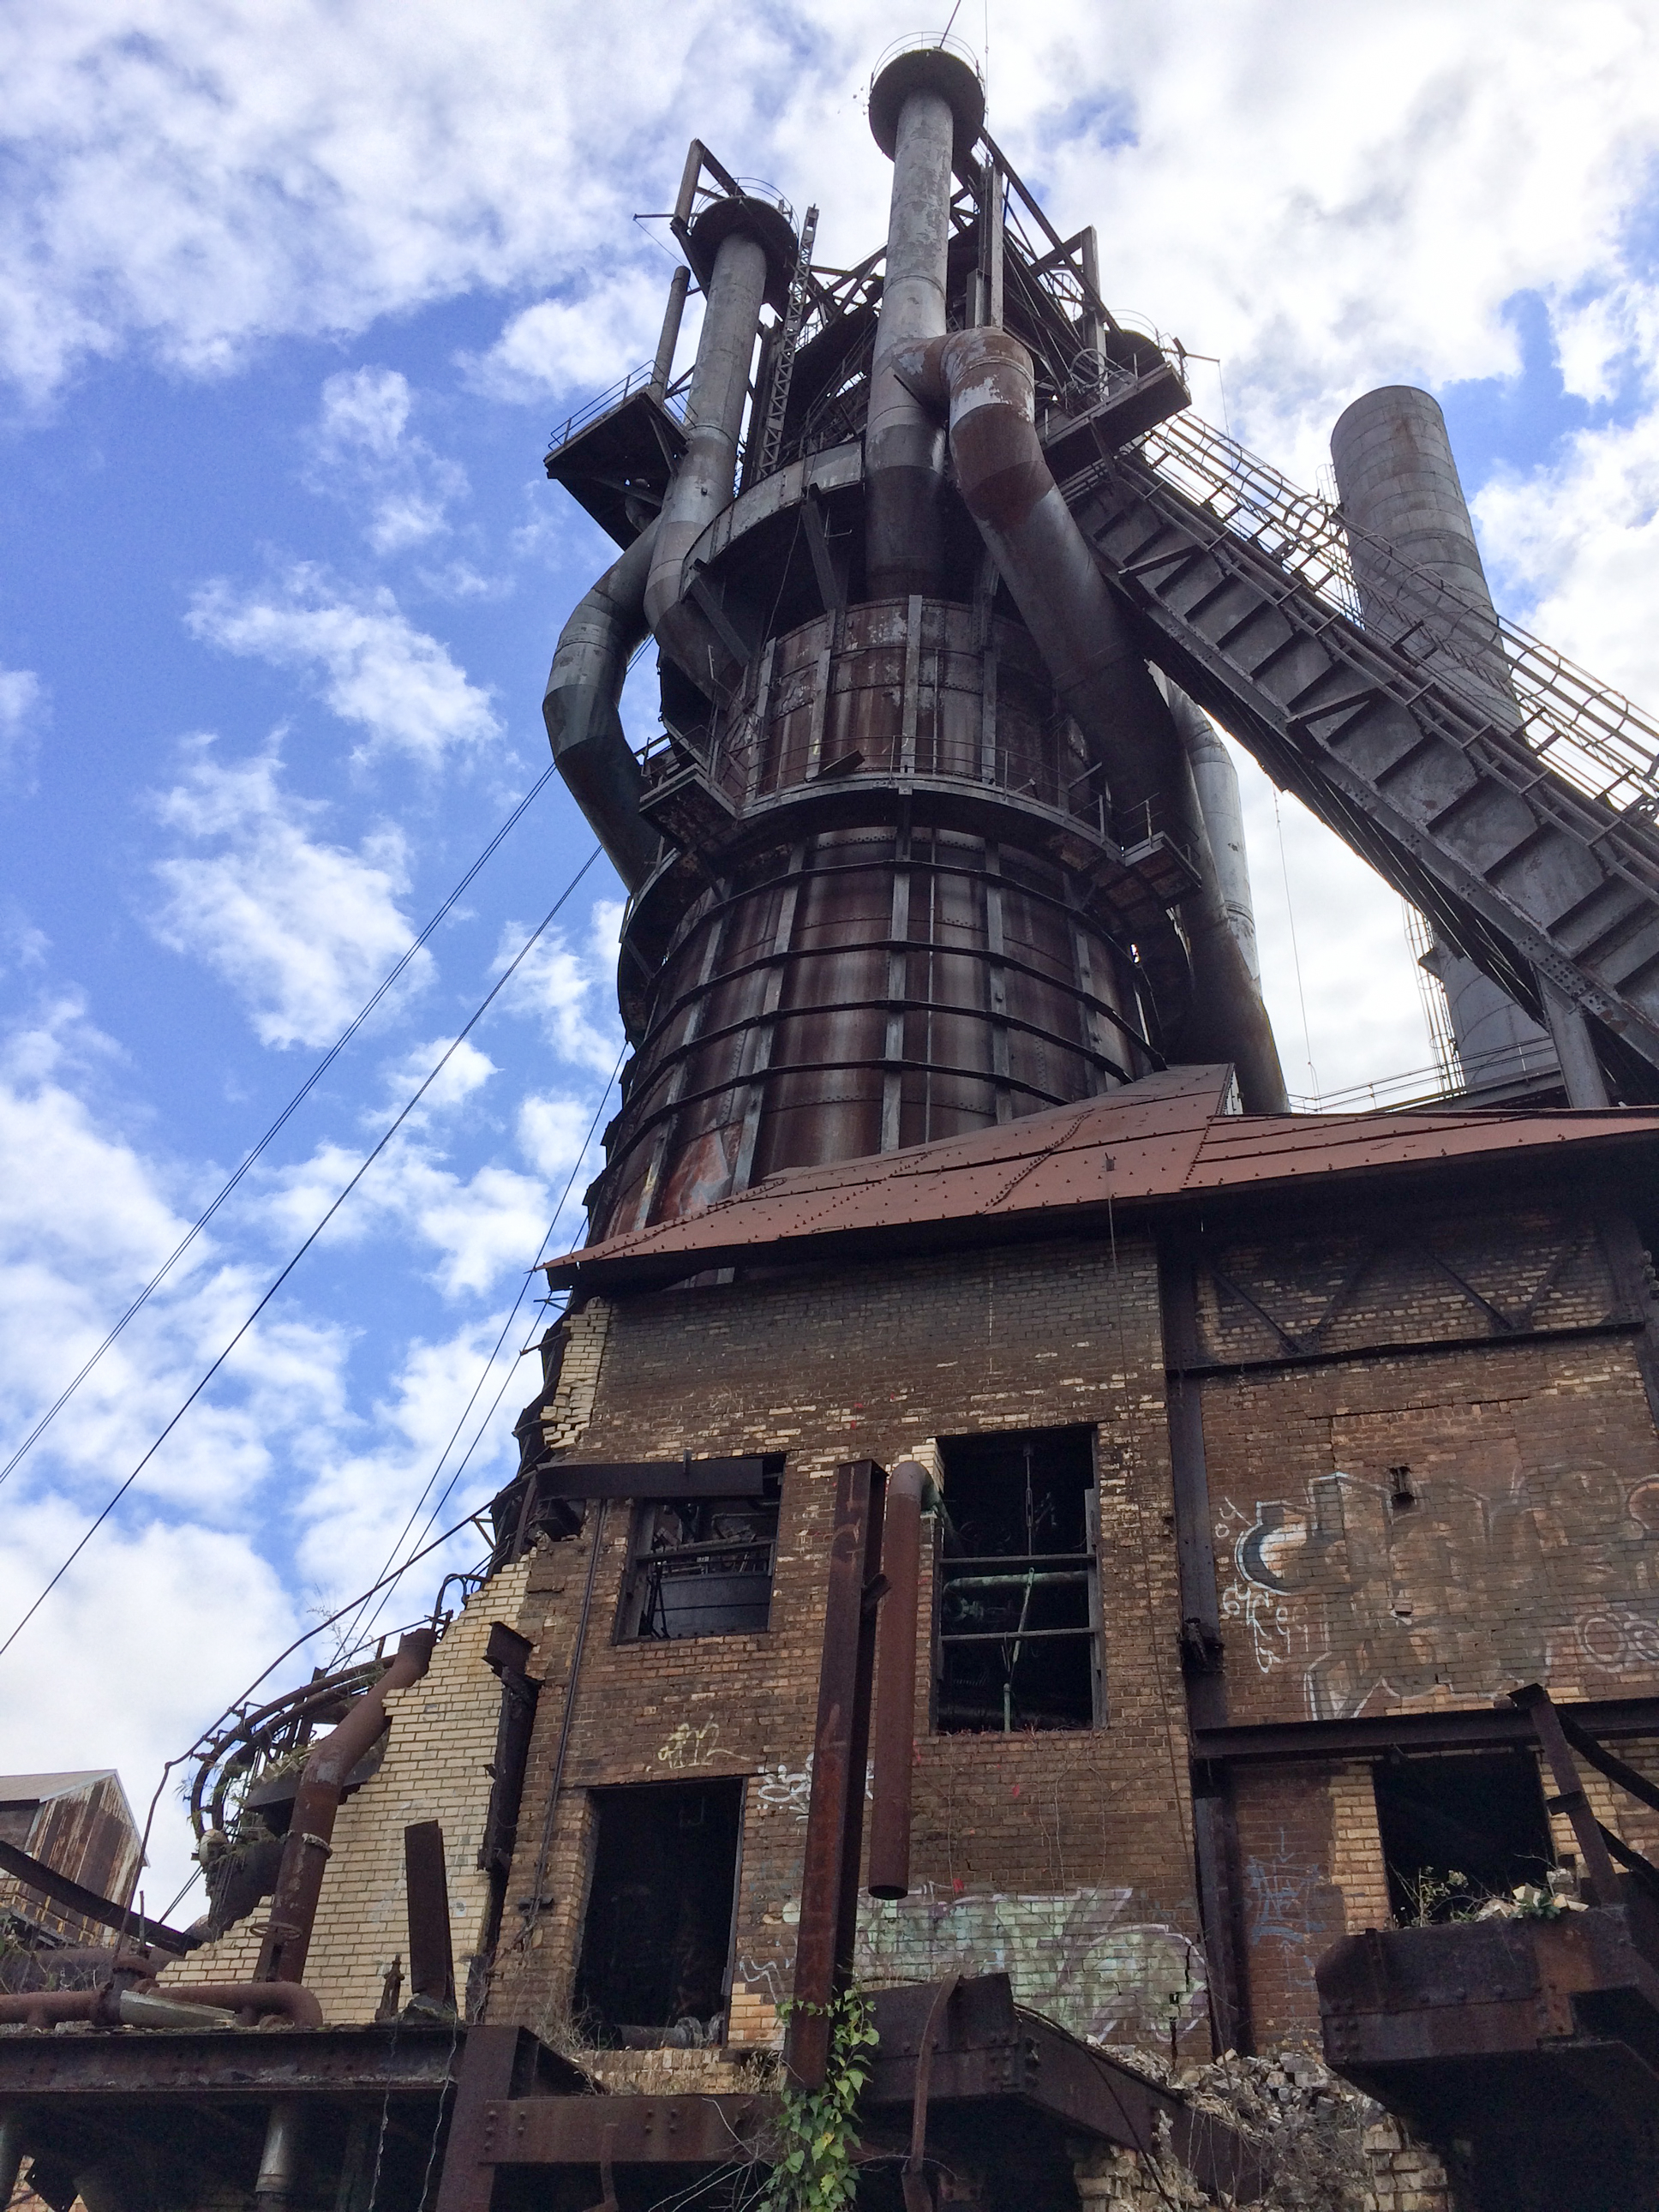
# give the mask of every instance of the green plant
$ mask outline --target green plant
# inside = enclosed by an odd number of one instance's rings
[[[778,2152],[758,2212],[837,2212],[854,2198],[857,2177],[851,2154],[857,2137],[856,2104],[870,2074],[870,2053],[878,2040],[869,2003],[863,1992],[854,1987],[834,1999],[827,2009],[830,2024],[829,2061],[823,2086],[811,2093],[784,2079]],[[784,2022],[799,2014],[824,2010],[791,2001],[778,2008]]]
[[[1396,1917],[1396,1924],[1407,1927],[1421,1927],[1459,1922],[1475,1917],[1485,1893],[1476,1889],[1461,1870],[1450,1869],[1443,1874],[1431,1868],[1423,1868],[1414,1875],[1401,1877],[1401,1886],[1407,1899],[1407,1910]]]

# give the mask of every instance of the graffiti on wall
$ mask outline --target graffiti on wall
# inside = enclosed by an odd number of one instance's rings
[[[1310,1718],[1342,1717],[1452,1695],[1491,1695],[1525,1679],[1621,1675],[1659,1670],[1659,1481],[1625,1487],[1610,1472],[1595,1470],[1543,1479],[1523,1470],[1514,1438],[1494,1437],[1456,1454],[1457,1475],[1413,1476],[1410,1498],[1398,1502],[1389,1483],[1337,1471],[1306,1480],[1299,1495],[1258,1501],[1249,1509],[1224,1498],[1214,1534],[1225,1580],[1220,1602],[1261,1674],[1299,1677],[1302,1703]],[[1506,1590],[1517,1594],[1513,1606],[1490,1601]],[[1468,1601],[1475,1589],[1490,1594],[1479,1607]]]
[[[1245,1919],[1251,1951],[1267,1947],[1279,1952],[1291,1980],[1310,1984],[1318,1955],[1343,1929],[1340,1893],[1332,1884],[1328,1871],[1296,1856],[1281,1830],[1273,1851],[1249,1855],[1243,1864]]]
[[[1009,1974],[1015,2000],[1078,2034],[1109,2041],[1152,2041],[1166,2050],[1207,2021],[1204,1961],[1198,1945],[1167,1924],[1137,1921],[1128,1916],[1133,1893],[1127,1887],[1085,1887],[1056,1894],[949,1894],[924,1885],[902,1901],[861,1900],[855,1960],[858,1976],[869,1987],[938,1980],[949,1972]]]

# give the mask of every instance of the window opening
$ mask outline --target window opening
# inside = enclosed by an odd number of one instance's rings
[[[697,1637],[763,1632],[769,1626],[779,1504],[774,1498],[720,1498],[644,1501],[635,1514],[629,1575],[624,1587],[618,1632],[621,1640],[677,1640]]]
[[[594,1792],[598,1814],[592,1875],[575,1984],[575,2009],[581,2032],[599,2047],[645,2049],[672,2045],[700,2045],[724,2039],[744,1784],[740,1780],[687,1785],[653,1784]]]
[[[1395,1919],[1407,1923],[1460,1917],[1490,1896],[1506,1896],[1518,1883],[1544,1884],[1553,1861],[1540,1778],[1533,1753],[1520,1749],[1474,1755],[1390,1758],[1374,1769],[1376,1807],[1391,1905]]]
[[[936,1725],[940,1732],[1002,1732],[1085,1728],[1095,1723],[1099,1711],[1099,1614],[1092,1430],[1068,1427],[942,1440],[943,1490],[936,1607]]]

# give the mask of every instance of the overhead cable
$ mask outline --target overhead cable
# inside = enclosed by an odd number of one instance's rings
[[[605,1085],[568,1177],[531,1265],[467,1402],[427,1482],[387,1556],[382,1573],[390,1569],[399,1548],[408,1537],[489,1376],[568,1200],[592,1141],[605,1104],[618,1077],[628,1047],[625,1042]],[[516,1359],[506,1372],[495,1396],[461,1460],[430,1511],[422,1538],[441,1510],[488,1429],[516,1370]],[[340,1638],[337,1658],[370,1632],[380,1609],[378,1606],[365,1625],[355,1621]],[[528,1340],[518,1357],[531,1348]]]
[[[286,1125],[420,952],[556,773],[550,762],[420,933],[403,953],[276,1117],[107,1333],[104,1339],[0,1468],[0,1484],[14,1471]]]
[[[535,927],[509,964],[325,1212],[136,1465],[126,1476],[0,1646],[2,1658],[222,1366],[396,1134],[511,978],[599,855],[597,845],[541,921]]]

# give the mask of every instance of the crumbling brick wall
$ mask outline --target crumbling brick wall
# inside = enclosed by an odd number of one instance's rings
[[[1100,1961],[1106,2016],[1168,2048],[1174,1960],[1180,1962],[1176,2037],[1199,2045],[1207,2036],[1194,1900],[1157,1276],[1150,1240],[1120,1234],[1116,1248],[1091,1241],[972,1253],[617,1301],[580,1459],[629,1459],[781,1451],[787,1455],[770,1630],[655,1647],[612,1641],[629,1532],[626,1506],[605,1509],[592,1617],[543,1889],[547,1905],[528,1927],[516,1908],[531,1899],[593,1524],[538,1559],[525,1618],[542,1620],[534,1670],[544,1678],[491,2017],[553,2021],[568,1998],[584,1905],[591,1789],[608,1784],[720,1775],[747,1776],[732,2028],[734,2039],[771,2040],[793,1969],[835,1465],[856,1455],[890,1464],[934,1438],[1002,1427],[1098,1425],[1106,1725],[1096,1729],[999,1736],[928,1735],[925,1681],[919,1689],[914,1880],[947,1942],[957,1899],[972,1899],[985,1926],[1020,1924],[1028,1956],[1074,1932],[1076,1966]],[[1133,1986],[1137,1956],[1151,1968]]]
[[[498,1620],[519,1626],[533,1559],[529,1556],[498,1574],[476,1593],[437,1645],[425,1678],[387,1699],[390,1724],[385,1754],[378,1771],[340,1807],[322,1888],[305,1977],[331,2025],[370,2020],[380,1998],[383,1976],[397,1957],[407,1963],[408,1946],[403,1851],[404,1825],[436,1819],[442,1824],[457,1984],[465,1991],[468,1960],[477,1947],[487,1900],[486,1877],[476,1864],[487,1806],[501,1694],[499,1682],[483,1658],[490,1628]],[[264,1906],[216,1942],[166,1969],[164,1982],[247,1979],[259,1954]]]

